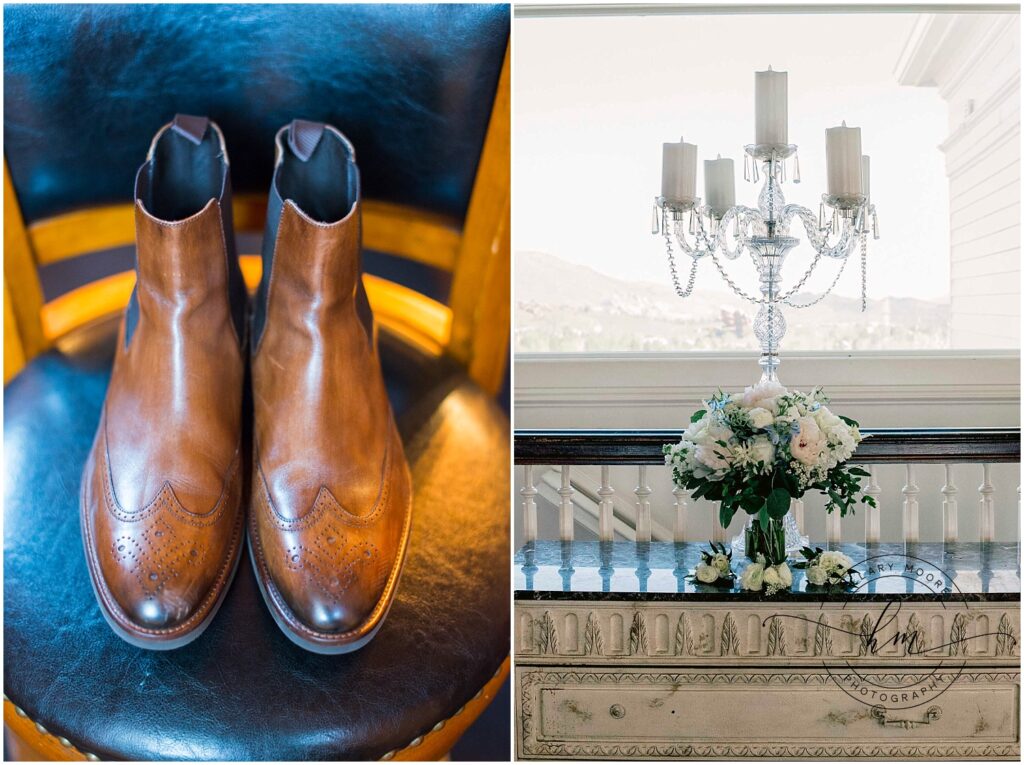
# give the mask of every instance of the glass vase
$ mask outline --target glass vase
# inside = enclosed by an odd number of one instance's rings
[[[798,554],[802,547],[809,545],[809,538],[800,533],[793,515],[791,511],[780,521],[769,521],[781,526],[784,537],[785,552],[789,555]],[[734,555],[745,556],[753,560],[758,551],[751,555],[747,554],[747,537],[748,531],[757,520],[757,516],[748,516],[744,529],[732,540],[731,547]]]
[[[747,558],[751,560],[756,560],[758,554],[763,555],[766,561],[770,564],[781,562],[786,557],[785,534],[782,521],[769,518],[765,527],[756,516],[750,516],[743,532],[745,542],[744,551]]]

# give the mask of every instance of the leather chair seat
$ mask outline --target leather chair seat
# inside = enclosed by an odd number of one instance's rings
[[[167,758],[218,760],[375,759],[400,749],[453,716],[491,679],[508,654],[509,616],[508,504],[509,426],[507,416],[452,363],[427,356],[382,332],[381,353],[390,397],[409,458],[415,489],[413,527],[408,560],[395,604],[379,635],[362,650],[343,656],[319,656],[296,647],[281,632],[264,606],[246,553],[223,606],[207,631],[191,645],[172,652],[150,652],[129,646],[113,634],[101,615],[89,582],[80,536],[78,500],[80,474],[96,427],[110,371],[116,322],[111,320],[72,333],[58,348],[35,359],[5,388],[4,623],[5,695],[31,718],[82,750],[105,758],[141,760]]]

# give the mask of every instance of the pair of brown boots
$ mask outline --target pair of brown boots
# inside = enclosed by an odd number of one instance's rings
[[[410,532],[412,494],[410,474],[382,380],[374,322],[361,279],[360,184],[353,146],[335,127],[297,120],[279,131],[262,254],[263,278],[251,307],[234,247],[228,155],[220,128],[205,118],[180,115],[156,134],[136,180],[137,282],[120,328],[111,380],[81,486],[81,520],[87,562],[101,611],[116,633],[131,644],[152,649],[174,649],[195,640],[213,619],[236,572],[246,532],[255,574],[268,608],[287,637],[318,654],[355,651],[375,636],[395,595]],[[251,472],[243,448],[243,397],[249,362],[253,407]]]

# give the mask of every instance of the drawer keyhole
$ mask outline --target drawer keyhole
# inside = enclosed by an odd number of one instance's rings
[[[624,717],[626,713],[624,707],[619,704],[613,704],[609,709],[609,713],[613,718],[620,719]]]

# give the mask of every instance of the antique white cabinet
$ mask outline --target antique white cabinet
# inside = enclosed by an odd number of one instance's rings
[[[698,544],[540,541],[527,544],[516,556],[515,628],[517,756],[521,758],[587,759],[726,758],[1019,759],[1020,579],[1017,545],[990,544],[843,545],[865,576],[862,586],[850,592],[815,590],[797,573],[791,591],[770,596],[695,585],[686,579],[698,557]]]

